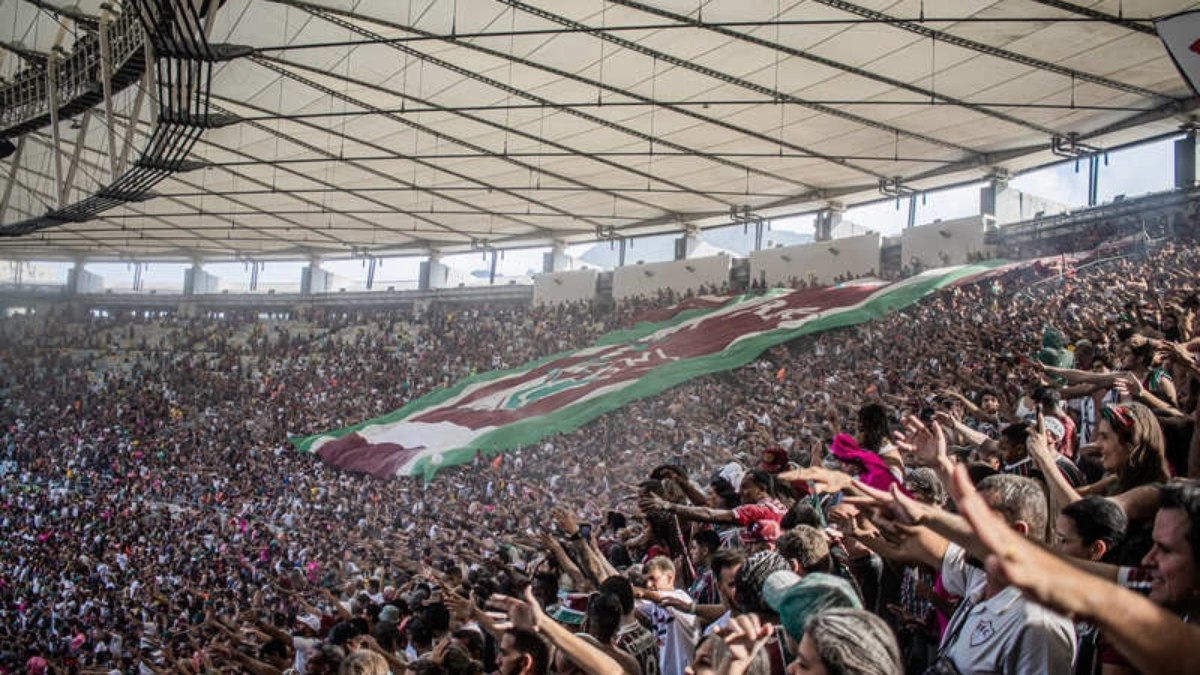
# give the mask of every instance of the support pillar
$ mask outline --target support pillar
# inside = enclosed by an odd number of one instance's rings
[[[1099,178],[1101,162],[1101,155],[1097,154],[1088,155],[1088,207],[1095,207],[1098,203],[1098,196]]]
[[[833,232],[835,228],[841,224],[844,206],[836,203],[831,203],[825,208],[821,210],[817,213],[815,225],[815,241],[829,241],[833,239]]]
[[[332,275],[320,267],[321,262],[319,258],[314,257],[310,259],[310,264],[304,267],[301,272],[301,295],[307,295],[324,294],[329,292],[331,287]]]
[[[546,273],[564,271],[571,269],[571,259],[566,253],[567,246],[565,242],[559,241],[555,241],[550,251],[543,255],[543,272]]]
[[[700,229],[692,224],[687,225],[683,235],[675,241],[675,260],[685,260],[692,257],[700,242]]]
[[[183,293],[187,296],[219,293],[219,277],[203,271],[201,262],[194,262],[192,267],[184,271]]]
[[[1176,189],[1186,190],[1195,187],[1197,178],[1196,170],[1197,164],[1197,135],[1195,130],[1189,130],[1187,134],[1174,143],[1174,185]]]
[[[85,270],[85,260],[77,259],[74,265],[68,272],[66,291],[68,295],[89,294],[104,293],[105,285],[103,277]]]
[[[1002,225],[1021,221],[1021,201],[1018,194],[1015,201],[1009,189],[1009,173],[1001,168],[992,172],[988,185],[981,188],[980,197],[980,213],[983,218],[986,228],[990,229]]]
[[[428,259],[420,264],[419,290],[433,290],[450,286],[450,268],[441,262],[442,258],[441,251],[431,250]]]

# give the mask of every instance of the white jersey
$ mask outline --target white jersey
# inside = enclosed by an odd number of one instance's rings
[[[966,552],[960,547],[951,543],[944,555],[942,567],[942,580],[947,592],[965,598],[951,618],[942,639],[941,653],[951,660],[962,675],[1038,675],[1046,673],[1070,673],[1075,655],[1075,630],[1069,619],[1025,598],[1017,588],[1009,587],[987,599],[982,598],[987,576],[984,571],[966,564]]]

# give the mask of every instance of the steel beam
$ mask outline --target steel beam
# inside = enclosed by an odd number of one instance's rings
[[[564,107],[527,91],[485,76],[469,68],[465,68],[402,45],[390,45],[395,49],[442,68],[480,82],[509,94],[547,105],[600,126],[612,129],[647,142],[653,150],[654,144],[674,149],[691,151],[708,160],[731,167],[740,172],[747,172],[806,187],[789,177],[771,173],[755,167],[715,157],[706,156],[703,152],[692,150],[680,145],[579,110]],[[304,6],[304,10],[321,17],[325,20],[363,35],[372,36],[376,34],[330,13]],[[482,118],[459,113],[454,114],[494,127],[505,128],[509,133],[520,132]],[[661,182],[669,182],[663,178],[640,172],[644,178]],[[613,168],[631,172],[639,171],[625,165],[614,164]],[[541,142],[551,142],[526,134],[526,136]],[[421,102],[422,100],[405,94],[407,98]],[[585,153],[578,153],[585,158],[589,156]],[[350,78],[333,75],[345,80]],[[434,105],[428,101],[423,101],[427,105]],[[699,192],[696,197],[704,197]]]
[[[814,103],[805,99],[770,88],[645,46],[607,33],[601,29],[590,34],[600,39],[663,62],[710,77],[717,80],[768,96],[775,96],[781,101],[797,104],[823,114],[852,122],[862,126],[876,129],[900,137],[904,137],[971,155],[980,156],[981,152],[965,146],[867,118],[832,107]],[[540,8],[515,0],[499,0],[499,2],[532,15],[561,25],[584,27],[582,24]]]
[[[495,212],[481,209],[468,201],[444,194],[448,190],[436,187],[422,187],[393,175],[338,156],[258,123],[249,123],[254,127],[321,155],[324,161],[344,161],[363,171],[407,189],[425,193],[463,207],[481,215],[502,215]],[[479,184],[480,188],[501,193],[551,211],[558,217],[577,218],[591,224],[586,218],[523,195],[514,190],[493,185],[467,175],[441,167],[432,162],[419,159],[416,163],[459,179]],[[466,235],[471,234],[449,228],[429,219],[426,213],[413,210],[398,209],[391,205],[369,199],[364,200],[383,206],[388,212],[410,216],[446,231]],[[352,139],[357,143],[389,154],[392,160],[411,160],[410,156],[399,154],[383,146],[361,139]],[[505,214],[506,219],[532,229],[545,229],[523,220],[523,214]],[[350,138],[343,133],[308,123],[300,123],[304,127],[330,134],[339,138]],[[230,101],[235,104],[255,109],[261,108],[240,101]],[[275,164],[264,162],[273,166],[279,166],[284,163]],[[440,209],[437,213],[450,213]],[[224,166],[218,162],[213,166]]]
[[[380,112],[386,118],[463,147],[505,162],[531,172],[535,172],[576,185],[580,188],[593,191],[603,191],[594,186],[571,176],[523,161],[506,153],[494,151],[479,145],[448,135],[433,128],[394,114]],[[608,159],[594,157],[584,153],[577,153],[569,147],[524,131],[497,123],[480,116],[459,113],[460,117],[519,136],[574,153],[646,180],[648,185],[654,181],[689,193],[697,197],[704,197],[723,204],[728,204],[722,200],[698,193],[687,186]],[[338,92],[300,76],[284,67],[299,68],[318,74],[325,74],[325,71],[300,64],[276,59],[264,59],[263,65],[317,89],[321,92],[365,109],[373,109],[370,104]],[[394,95],[401,95],[379,86],[358,79],[341,77],[346,81],[355,85]],[[430,101],[405,94],[403,96],[426,105],[437,106]],[[640,206],[660,208],[641,201]],[[661,145],[673,145],[661,141]],[[527,201],[528,197],[519,197]],[[564,211],[564,215],[571,215]]]
[[[1082,82],[1087,82],[1141,96],[1162,100],[1173,100],[1169,96],[1150,90],[1059,65],[930,28],[925,24],[912,21],[907,21],[842,0],[814,0],[814,2],[866,18],[875,20],[885,25],[897,28],[942,42],[980,53],[1060,75]]]
[[[875,81],[922,96],[929,102],[938,101],[1018,126],[1052,136],[1059,132],[1053,129],[947,95],[943,94],[866,69],[853,66],[800,49],[767,40],[757,36],[709,24],[697,19],[632,0],[606,0],[607,2],[673,20],[694,28],[708,30],[718,34],[844,72]]]
[[[1120,26],[1132,31],[1157,37],[1156,31],[1153,27],[1140,22],[1128,20],[1121,16],[1116,16],[1070,2],[1059,0],[1032,0],[1033,2],[1065,11],[1071,13]]]
[[[59,204],[66,204],[72,187],[80,160],[81,153],[85,145],[86,136],[92,115],[92,110],[88,109],[83,114],[75,141],[66,175],[59,194]]]
[[[11,158],[11,162],[8,176],[2,197],[0,197],[0,223],[4,222],[4,219],[14,186],[16,182],[16,177],[25,145],[25,136],[23,135],[17,139],[16,148]]]
[[[348,10],[321,7],[299,0],[270,0],[274,2],[297,7],[312,12],[318,11],[357,21],[365,21],[389,28],[412,33],[423,39],[439,40],[467,49],[548,73],[650,105],[749,137],[797,152],[810,154],[814,157],[877,178],[886,178],[885,174],[873,170],[797,144],[690,110],[682,104],[677,105],[655,100],[625,89],[545,64],[526,59],[453,36],[442,36],[416,27],[354,13]],[[575,107],[568,104],[547,104],[539,103],[570,114],[575,114]],[[456,107],[442,107],[447,111],[454,111]],[[423,53],[414,51],[419,59]]]
[[[60,143],[58,87],[57,77],[58,61],[58,55],[52,53],[46,64],[46,74],[48,85],[48,104],[50,109],[51,123],[51,130],[53,142],[52,156],[55,182],[54,194],[57,198],[57,208],[64,208],[66,204],[62,196],[64,180],[61,157],[59,150]]]
[[[110,174],[110,183],[118,178],[117,131],[114,123],[112,78],[113,68],[109,31],[111,23],[111,17],[108,8],[104,6],[101,10],[98,26],[98,38],[101,61],[100,79],[103,90],[106,127],[107,146]]]
[[[128,164],[128,159],[136,137],[136,129],[146,97],[146,92],[151,85],[152,77],[152,64],[148,64],[143,82],[139,85],[132,108],[130,116],[126,118],[126,129],[121,152],[116,165],[116,175],[121,175]],[[155,123],[156,114],[153,110],[155,106],[152,102],[151,107],[151,119],[150,124],[152,129]],[[115,133],[115,126],[112,131]]]

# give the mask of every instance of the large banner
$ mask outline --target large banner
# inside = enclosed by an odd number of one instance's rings
[[[593,346],[548,357],[515,369],[484,373],[419,398],[392,413],[347,428],[293,441],[299,449],[317,453],[326,462],[347,470],[365,472],[382,477],[413,475],[430,479],[440,469],[471,461],[477,453],[492,454],[529,444],[551,434],[573,430],[604,413],[702,375],[744,366],[770,347],[812,333],[862,323],[907,306],[938,289],[977,278],[1006,264],[994,262],[933,270],[894,284],[871,282],[814,290],[777,290],[734,297],[718,307],[692,307],[662,322],[641,324],[603,336]]]

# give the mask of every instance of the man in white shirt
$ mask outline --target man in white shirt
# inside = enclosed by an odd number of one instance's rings
[[[862,541],[882,554],[915,559],[940,570],[946,591],[963,598],[943,634],[937,658],[954,666],[938,672],[957,672],[963,675],[1034,675],[1071,672],[1075,651],[1075,633],[1072,621],[1024,597],[1020,592],[984,570],[970,555],[985,555],[963,518],[900,495],[890,495],[876,491],[873,498],[889,507],[900,522],[919,526],[901,550],[868,538]],[[1033,479],[1005,474],[990,476],[978,485],[980,496],[1016,530],[1034,541],[1044,542],[1047,530],[1047,501],[1042,487]]]
[[[695,615],[676,608],[659,605],[650,600],[640,600],[637,604],[638,611],[649,619],[659,646],[659,661],[663,675],[683,675],[684,669],[691,664],[698,636],[698,621]],[[675,588],[675,564],[666,556],[658,556],[647,562],[645,571],[648,590],[654,593],[656,598],[671,597],[690,605],[692,600],[685,590]]]

